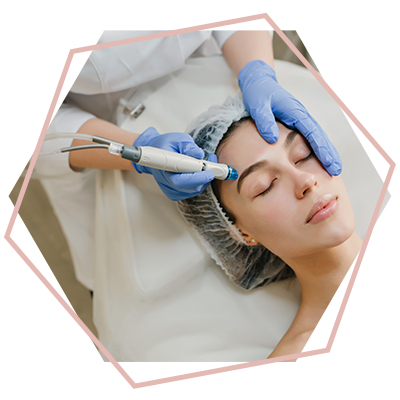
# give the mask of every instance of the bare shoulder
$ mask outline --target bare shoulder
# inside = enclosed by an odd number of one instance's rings
[[[326,346],[332,326],[324,326],[293,334],[285,335],[267,359],[278,358],[289,355],[297,356],[290,360],[281,361],[277,360],[277,362],[286,363],[331,363],[336,362],[331,353],[304,357],[302,353],[324,348]]]

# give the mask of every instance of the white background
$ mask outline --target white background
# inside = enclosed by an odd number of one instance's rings
[[[6,255],[7,245],[3,238],[1,245],[1,339],[1,376],[0,397],[7,399],[39,398],[44,399],[93,399],[113,397],[144,399],[172,398],[209,399],[276,398],[281,399],[304,398],[311,399],[396,398],[400,392],[399,384],[394,381],[399,376],[398,341],[394,341],[394,364],[275,364],[141,389],[133,390],[110,364],[7,364],[6,316]],[[241,2],[209,0],[200,2],[184,1],[127,1],[115,0],[111,2],[77,1],[68,1],[61,5],[53,1],[8,1],[8,6],[2,6],[1,18],[2,36],[1,89],[1,119],[4,132],[1,171],[1,184],[5,191],[7,178],[5,157],[6,131],[6,28],[179,28],[267,12],[280,28],[305,29],[357,29],[394,29],[396,25],[396,1],[384,0],[372,4],[359,0],[339,0],[329,3],[318,0],[291,0],[270,2],[249,0]],[[216,367],[214,364],[126,364],[122,365],[135,381],[140,381]],[[395,29],[394,34],[394,85],[396,85],[399,71],[399,29]],[[394,161],[399,160],[399,127],[394,123]],[[394,324],[394,338],[399,337],[398,302],[395,295]],[[398,187],[394,185],[394,204],[400,204]],[[3,203],[3,216],[2,233],[6,230],[5,207]],[[399,265],[395,244],[394,266]],[[394,110],[399,110],[399,103],[395,96]],[[394,209],[395,226],[398,219],[398,211]],[[398,281],[398,275],[395,267],[395,288]],[[261,27],[258,23],[247,27]]]

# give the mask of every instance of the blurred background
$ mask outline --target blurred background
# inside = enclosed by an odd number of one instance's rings
[[[283,29],[284,33],[289,39],[306,58],[311,65],[319,72],[323,72],[348,78],[378,86],[393,92],[393,30],[389,29]],[[289,61],[299,65],[303,65],[277,34],[274,32],[274,51],[275,59]]]
[[[7,257],[7,361],[11,363],[18,362],[94,362],[97,355],[97,348],[76,324],[13,250],[8,246]],[[343,29],[339,30],[327,29],[318,30],[296,29],[283,29],[286,35],[317,71],[324,72],[372,84],[393,91],[393,31],[382,29]],[[92,301],[90,292],[75,279],[71,256],[61,228],[40,183],[36,180],[31,180],[25,194],[13,232],[12,237],[95,335],[97,332],[92,320]],[[9,219],[23,182],[23,178],[8,173],[7,186],[7,222]],[[303,65],[275,32],[273,41],[275,58]]]

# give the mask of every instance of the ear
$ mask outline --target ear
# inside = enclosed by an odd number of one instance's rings
[[[239,228],[238,228],[242,235],[248,247],[249,246],[253,246],[258,245],[258,241],[256,240],[250,235],[244,232]]]

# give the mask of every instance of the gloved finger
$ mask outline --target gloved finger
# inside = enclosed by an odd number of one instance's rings
[[[182,143],[181,150],[181,154],[182,154],[193,157],[199,159],[203,159],[204,157],[204,151],[193,142],[194,143],[188,142],[184,143]]]
[[[256,125],[258,130],[260,134],[268,143],[273,144],[279,139],[279,130],[277,125],[275,121],[257,120],[259,121],[258,123],[256,119]]]
[[[159,140],[162,144],[161,148],[171,151],[186,155],[197,158],[204,158],[204,153],[202,149],[198,147],[191,136],[185,133],[177,132],[164,134]]]
[[[251,115],[256,124],[258,130],[260,134],[268,143],[273,144],[278,140],[279,136],[279,130],[275,120],[275,118],[267,103],[264,104],[266,105],[261,108],[258,108],[257,111],[252,111]]]
[[[316,155],[319,160],[324,160],[321,163],[330,175],[335,176],[339,175],[342,171],[342,162],[339,154],[337,150],[327,135],[319,124],[311,117],[310,121],[313,121],[315,127],[314,131],[308,134],[308,140]],[[300,130],[302,127],[297,128]]]
[[[214,173],[210,171],[200,171],[202,172],[187,173],[177,174],[173,173],[169,176],[169,180],[173,187],[181,191],[195,191],[199,190],[198,186],[206,185],[210,183],[215,177]]]
[[[154,139],[160,135],[154,127],[149,127],[136,139],[133,145],[136,146],[145,146]]]
[[[318,123],[307,111],[302,104],[295,100],[292,103],[292,109],[286,109],[286,113],[281,113],[277,116],[280,121],[292,129],[297,129],[306,139],[309,143],[315,154],[323,166],[330,175],[336,176],[340,174],[342,170],[342,163],[339,155],[337,151],[322,128]]]
[[[194,151],[194,154],[198,153],[194,149],[198,148],[195,143],[192,137],[186,133],[178,132],[168,133],[163,135],[155,141],[155,147],[163,148],[163,149],[182,154],[190,155],[186,153],[189,152]]]
[[[296,122],[295,127],[308,141],[311,147],[323,166],[330,175],[336,176],[340,174],[342,169],[342,165],[340,157],[337,151],[320,125],[310,117],[306,117]]]
[[[301,102],[288,92],[281,88],[277,94],[273,98],[271,102],[271,108],[274,115],[277,119],[289,127],[294,128],[294,124],[305,116],[309,115],[308,111]]]
[[[202,184],[195,186],[176,187],[176,180],[179,185],[179,175],[189,175],[187,174],[179,174],[165,171],[157,170],[153,169],[152,173],[156,181],[160,188],[163,192],[169,199],[173,201],[177,201],[193,197],[205,190],[208,184]]]
[[[214,162],[214,163],[218,163],[218,159],[216,155],[214,154],[212,154],[208,156],[207,161]]]
[[[332,143],[331,146],[330,150],[332,155],[333,153],[333,160],[332,164],[328,167],[326,169],[329,174],[333,176],[337,176],[341,174],[342,170],[342,161],[340,156],[336,148],[335,148]]]

